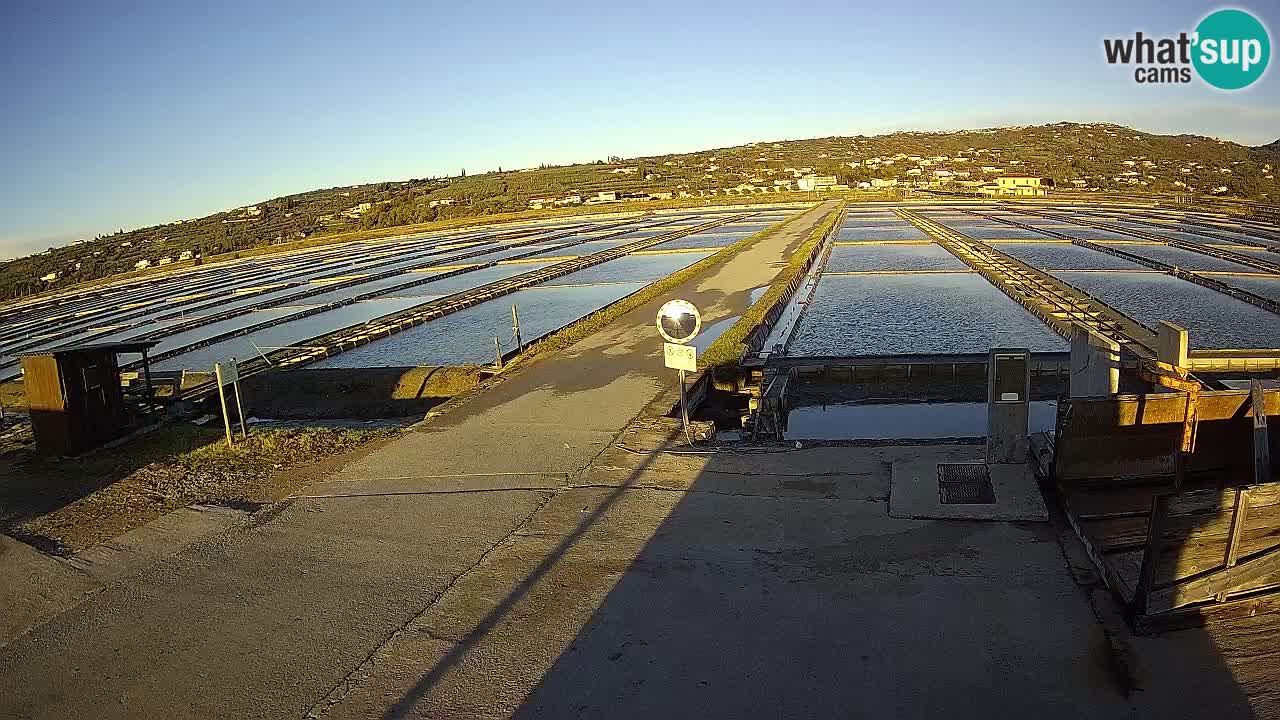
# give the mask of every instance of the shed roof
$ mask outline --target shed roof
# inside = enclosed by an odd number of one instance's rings
[[[134,340],[132,341],[108,342],[73,344],[44,349],[18,353],[18,357],[39,356],[54,356],[85,352],[139,353],[150,349],[159,344],[160,340]]]

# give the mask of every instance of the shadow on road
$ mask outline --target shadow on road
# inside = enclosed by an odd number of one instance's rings
[[[1198,629],[1150,639],[1117,638],[1090,605],[1090,588],[1079,587],[1065,567],[1056,532],[1050,524],[896,519],[886,515],[891,462],[929,454],[958,459],[976,451],[968,446],[939,445],[922,447],[781,447],[700,455],[610,449],[580,485],[557,495],[546,512],[581,512],[581,520],[385,713],[386,719],[464,713],[522,718],[599,717],[904,717],[947,716],[1130,717],[1150,710],[1153,717],[1252,717],[1246,697],[1208,633]],[[524,683],[514,706],[482,688]]]

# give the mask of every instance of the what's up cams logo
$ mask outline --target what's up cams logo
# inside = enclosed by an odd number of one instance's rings
[[[1237,9],[1220,9],[1204,17],[1190,34],[1183,32],[1173,38],[1152,38],[1138,31],[1133,38],[1104,39],[1105,56],[1109,64],[1135,65],[1134,80],[1140,84],[1191,83],[1193,70],[1209,85],[1222,90],[1238,90],[1249,86],[1262,77],[1270,59],[1270,38],[1265,26],[1253,14]]]

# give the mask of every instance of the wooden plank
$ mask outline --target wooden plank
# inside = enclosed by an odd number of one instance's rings
[[[1128,606],[1133,602],[1134,590],[1134,585],[1127,584],[1105,561],[1103,554],[1096,548],[1087,534],[1083,531],[1072,513],[1069,499],[1059,486],[1059,496],[1061,500],[1069,523],[1082,544],[1086,553],[1094,564],[1106,585],[1124,605]]]
[[[1280,584],[1280,546],[1276,546],[1233,567],[1217,570],[1188,581],[1178,583],[1169,587],[1148,591],[1143,610],[1148,614],[1163,612],[1185,605],[1210,599],[1221,593],[1240,592],[1268,587]]]
[[[1149,596],[1152,590],[1155,573],[1155,565],[1160,549],[1160,528],[1168,509],[1169,495],[1159,495],[1152,500],[1152,507],[1147,532],[1147,536],[1136,596],[1143,612],[1150,612]]]
[[[1237,493],[1233,488],[1183,491],[1170,499],[1170,512],[1172,516],[1188,515],[1225,510],[1234,506]],[[1260,509],[1280,505],[1280,483],[1270,482],[1268,483],[1249,486],[1248,504],[1251,509]]]
[[[1080,426],[1106,428],[1160,424],[1182,424],[1185,416],[1186,398],[1182,393],[1153,393],[1144,395],[1118,395],[1107,398],[1071,398],[1063,402],[1069,404],[1073,420]],[[1215,391],[1200,392],[1198,407],[1198,417],[1201,422],[1253,416],[1253,405],[1250,391],[1241,390]],[[1280,389],[1263,389],[1263,404],[1266,415],[1280,415]]]
[[[1074,485],[1067,489],[1073,508],[1081,519],[1087,519],[1107,517],[1138,513],[1144,516],[1150,512],[1151,500],[1155,495],[1169,492],[1172,488],[1166,480],[1153,485],[1119,486],[1115,485],[1091,486]]]
[[[1132,483],[1134,478],[1173,476],[1175,471],[1174,450],[1180,443],[1186,406],[1185,397],[1179,396],[1176,421],[1163,424],[1127,425],[1109,422],[1104,425],[1082,425],[1080,418],[1069,415],[1058,424],[1054,461],[1054,477],[1064,483]],[[1231,478],[1239,473],[1242,480],[1252,475],[1250,438],[1242,434],[1243,424],[1250,421],[1243,419],[1196,422],[1196,451],[1189,456],[1191,463],[1186,472],[1188,479],[1199,473],[1228,473]]]
[[[1163,546],[1160,552],[1152,561],[1154,565],[1153,587],[1159,588],[1173,585],[1223,567],[1223,560],[1227,546],[1226,542],[1220,541],[1206,544],[1171,544]],[[1280,538],[1273,532],[1264,538],[1250,538],[1246,535],[1237,549],[1239,557],[1248,557],[1280,546]],[[1120,546],[1115,552],[1127,551],[1134,546]]]
[[[1236,491],[1236,495],[1227,542],[1227,548],[1225,553],[1224,564],[1226,568],[1234,567],[1238,560],[1242,534],[1246,520],[1248,508],[1248,500],[1249,490],[1245,488]],[[1227,594],[1225,590],[1216,595],[1217,602],[1222,602],[1226,600]]]
[[[1233,531],[1234,509],[1220,507],[1218,499],[1223,493],[1215,490],[1171,495],[1167,501],[1169,508],[1179,504],[1179,513],[1167,512],[1162,523],[1157,553],[1151,557],[1152,587],[1162,587],[1222,566]],[[1081,497],[1089,498],[1090,493],[1073,490],[1065,493],[1073,522],[1099,552],[1108,555],[1147,547],[1150,542],[1147,513],[1122,515],[1109,517],[1083,518],[1076,511]],[[1243,493],[1241,501],[1247,511],[1246,521],[1239,524],[1236,556],[1243,557],[1259,553],[1280,544],[1280,507],[1272,493],[1275,483]],[[1235,500],[1235,491],[1229,491],[1232,505]],[[1190,508],[1201,510],[1195,513],[1181,512]],[[1184,495],[1193,495],[1194,501],[1190,503]],[[1262,497],[1251,497],[1258,491]]]
[[[1269,453],[1269,440],[1267,419],[1265,413],[1265,403],[1263,387],[1260,380],[1254,378],[1251,382],[1251,401],[1253,417],[1254,482],[1259,484],[1271,481],[1271,469]]]
[[[1081,521],[1083,529],[1091,536],[1102,551],[1109,552],[1145,547],[1148,540],[1148,522],[1150,515],[1150,509],[1140,515],[1135,516],[1094,521]]]
[[[1241,598],[1221,603],[1182,608],[1154,615],[1135,615],[1133,622],[1134,632],[1143,635],[1204,626],[1213,623],[1242,618],[1247,618],[1280,610],[1280,593],[1255,597]]]

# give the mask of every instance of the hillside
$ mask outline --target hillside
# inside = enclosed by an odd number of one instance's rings
[[[1261,158],[1266,162],[1270,162],[1274,164],[1275,161],[1280,160],[1280,139],[1268,144],[1254,148],[1254,152],[1255,156]]]
[[[311,191],[274,199],[196,219],[106,235],[0,265],[0,301],[133,270],[137,264],[237,251],[334,233],[524,210],[533,205],[576,205],[604,192],[700,197],[762,193],[788,186],[805,173],[836,176],[841,183],[853,186],[874,180],[917,183],[944,169],[957,182],[976,182],[1004,174],[1034,174],[1052,178],[1058,187],[1105,191],[1174,193],[1190,187],[1197,191],[1272,202],[1280,193],[1273,167],[1280,162],[1280,141],[1256,148],[1199,136],[1152,135],[1114,124],[1059,124],[947,132],[901,132],[879,136],[838,137],[761,143],[683,154],[623,159],[615,157],[593,163],[382,183]]]

